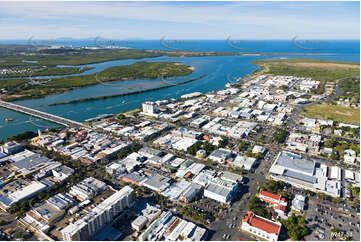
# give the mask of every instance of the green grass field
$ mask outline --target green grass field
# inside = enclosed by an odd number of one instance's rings
[[[331,61],[312,59],[284,59],[280,60],[260,60],[251,63],[257,64],[263,67],[259,74],[283,75],[286,76],[306,77],[310,77],[315,80],[323,82],[329,82],[348,77],[355,77],[360,76],[360,63],[354,63]]]
[[[303,115],[312,118],[329,119],[341,122],[357,124],[360,124],[360,108],[353,108],[336,105],[318,104],[319,105],[314,105],[306,108],[302,114]]]

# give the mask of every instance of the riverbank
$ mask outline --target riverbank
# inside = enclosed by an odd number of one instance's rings
[[[198,80],[206,76],[207,76],[207,73],[196,78],[191,79],[183,82],[165,86],[138,91],[131,92],[120,94],[111,95],[96,97],[73,100],[68,102],[61,102],[57,103],[49,104],[49,106],[57,106],[62,105],[79,103],[91,101],[101,100],[113,98],[118,97],[127,96],[137,94],[154,91],[182,85]]]
[[[28,84],[29,80],[0,80],[0,88],[7,88],[8,93],[0,96],[1,99],[5,101],[14,101],[39,98],[55,94],[60,94],[72,90],[98,84],[116,81],[126,81],[138,79],[155,79],[163,77],[176,77],[189,75],[194,71],[194,67],[184,65],[178,62],[137,62],[131,65],[110,67],[98,73],[80,76],[74,76],[58,78],[52,80],[42,85],[29,86]]]

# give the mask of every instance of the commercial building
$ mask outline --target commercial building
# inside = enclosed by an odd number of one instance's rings
[[[257,145],[255,145],[252,150],[252,153],[256,154],[259,153],[264,154],[266,150],[263,146]]]
[[[203,171],[198,174],[198,175],[193,178],[192,182],[201,185],[203,187],[205,187],[215,176],[216,175],[214,171],[206,170]]]
[[[305,197],[301,195],[297,194],[293,200],[292,199],[292,204],[291,209],[296,211],[298,212],[302,212],[304,208],[305,204]]]
[[[219,163],[223,163],[227,161],[232,161],[232,152],[228,150],[221,148],[212,152],[208,157],[211,160]]]
[[[0,151],[8,155],[12,155],[20,152],[24,150],[23,146],[15,142],[8,142],[1,146],[0,147]]]
[[[134,205],[133,204],[132,210],[138,217],[142,217],[146,219],[146,221],[144,225],[148,225],[154,221],[161,213],[162,212],[159,205],[155,205],[151,203],[146,199],[141,199],[143,200],[137,200]],[[145,219],[141,219],[136,222],[135,221],[135,225],[140,231],[142,226],[143,222],[141,221]]]
[[[36,172],[52,164],[52,160],[46,157],[28,150],[23,151],[9,157],[12,162],[11,165],[13,169],[20,173],[24,176],[27,176]]]
[[[259,198],[265,202],[270,204],[277,205],[287,206],[287,203],[284,197],[283,199],[282,196],[277,194],[275,194],[265,191],[261,191],[258,195]]]
[[[184,180],[178,181],[180,182],[175,183],[170,186],[165,190],[161,193],[166,197],[168,197],[171,201],[176,202],[183,202],[187,203],[192,202],[195,197],[199,192],[201,190],[201,186],[197,184],[191,183]]]
[[[139,174],[140,173],[133,173],[135,172],[128,174],[124,176],[120,179],[123,179],[121,180],[128,183],[132,183],[139,186],[139,185],[143,184],[141,183],[147,179],[146,177]]]
[[[345,179],[350,180],[355,180],[355,173],[353,171],[349,170],[345,170]]]
[[[145,181],[144,181],[142,185],[154,191],[159,192],[163,191],[164,190],[170,186],[170,179],[161,175],[157,174],[154,174],[154,175]]]
[[[126,186],[109,197],[102,202],[78,220],[75,222],[70,224],[61,230],[63,240],[71,241],[80,240],[92,240],[94,236],[107,226],[111,224],[116,216],[125,209],[131,207],[134,201],[135,197],[134,190],[128,186]]]
[[[222,203],[228,203],[230,202],[232,198],[232,194],[235,192],[238,187],[238,183],[227,181],[217,177],[217,178],[212,179],[205,188],[204,191],[204,196]]]
[[[265,191],[261,191],[258,195],[259,198],[263,201],[273,206],[276,213],[281,217],[285,217],[285,210],[286,212],[287,203],[286,199],[281,197],[281,195],[275,194]]]
[[[28,198],[30,198],[47,189],[47,185],[46,185],[41,182],[40,182],[35,181],[30,184],[11,193],[6,196],[0,196],[0,207],[5,210],[7,210],[11,205]]]
[[[193,120],[190,124],[190,126],[197,128],[200,128],[209,122],[209,120],[208,119],[204,117],[200,117],[200,118]]]
[[[282,151],[278,155],[275,161],[272,165],[269,171],[270,173],[270,177],[275,180],[280,180],[288,183],[292,185],[303,189],[307,189],[316,192],[322,192],[328,195],[335,197],[339,197],[341,193],[341,183],[336,180],[330,180],[327,176],[327,172],[328,170],[326,165],[321,164],[320,168],[316,167],[316,163],[317,162],[305,159],[301,156],[297,155],[293,153]]]
[[[157,105],[153,102],[146,102],[142,103],[142,106],[143,114],[154,116],[158,116],[158,112],[159,112]]]
[[[243,177],[242,176],[231,172],[226,171],[222,171],[224,172],[221,172],[220,177],[222,180],[228,181],[234,183],[241,183],[243,181]]]
[[[256,215],[252,212],[248,212],[245,216],[242,221],[241,229],[254,235],[268,241],[278,241],[278,238],[281,230],[282,224],[279,222],[274,222],[265,218]]]
[[[163,212],[139,237],[137,238],[141,241],[174,241],[182,239],[192,241],[201,241],[206,239],[208,232],[206,229],[202,228],[191,222],[187,221],[175,216],[173,216],[171,212]]]
[[[256,158],[239,155],[237,155],[237,157],[232,161],[234,162],[230,163],[232,166],[240,168],[248,171],[252,170],[256,166],[258,162]]]
[[[93,198],[95,196],[101,192],[105,189],[106,185],[105,183],[99,180],[92,177],[88,177],[90,178],[87,178],[81,182],[71,187],[69,191],[69,194],[75,197],[79,200],[82,201]]]
[[[350,163],[354,163],[356,160],[356,151],[350,149],[346,149],[345,151],[344,149],[344,161]]]
[[[139,231],[143,229],[146,224],[147,224],[148,220],[147,218],[143,216],[140,216],[136,218],[131,224],[131,226],[134,230]]]
[[[332,166],[331,169],[331,171],[330,178],[333,179],[340,181],[341,181],[342,177],[341,172],[342,172],[341,168],[336,166]]]
[[[48,199],[45,203],[27,212],[25,218],[24,216],[24,221],[43,232],[47,232],[50,228],[50,224],[55,222],[59,220],[64,214],[66,210],[70,205],[75,201],[68,196],[63,194],[56,194]]]

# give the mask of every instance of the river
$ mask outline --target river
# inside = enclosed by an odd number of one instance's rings
[[[53,95],[38,99],[18,101],[15,103],[81,122],[85,120],[96,116],[100,114],[117,113],[134,109],[138,107],[143,101],[153,101],[171,98],[177,98],[184,94],[197,91],[204,93],[223,88],[230,79],[234,80],[238,77],[243,77],[255,70],[257,66],[250,64],[254,60],[264,58],[280,58],[280,56],[212,56],[208,57],[165,57],[149,58],[133,60],[120,60],[80,66],[80,67],[89,66],[95,68],[79,75],[84,75],[98,72],[112,66],[127,65],[140,61],[175,61],[187,65],[193,66],[195,69],[193,73],[189,75],[181,77],[166,79],[171,83],[181,82],[207,73],[207,76],[195,81],[186,84],[153,91],[126,96],[80,103],[70,104],[55,106],[49,106],[49,104],[63,102],[90,97],[110,95],[148,89],[164,85],[160,79],[150,80],[144,80],[140,79],[129,81],[114,82],[107,84],[99,84],[66,92],[62,94]],[[4,140],[10,136],[18,134],[27,131],[35,131],[39,129],[58,127],[58,125],[47,121],[42,120],[12,111],[0,108],[0,139]],[[359,62],[359,55],[345,54],[337,53],[337,54],[314,56],[297,56],[297,58],[311,58],[337,60]],[[5,118],[13,118],[15,121],[5,122]],[[295,56],[281,56],[284,58],[295,58]]]

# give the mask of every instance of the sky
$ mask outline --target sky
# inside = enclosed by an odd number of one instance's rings
[[[290,39],[296,36],[305,39],[360,39],[360,2],[354,2],[13,2],[0,2],[0,39],[28,39],[32,37],[38,39],[51,39],[68,37],[75,38],[93,38],[97,36],[112,39],[160,39],[164,37],[168,39],[224,39],[229,36],[240,39]]]

